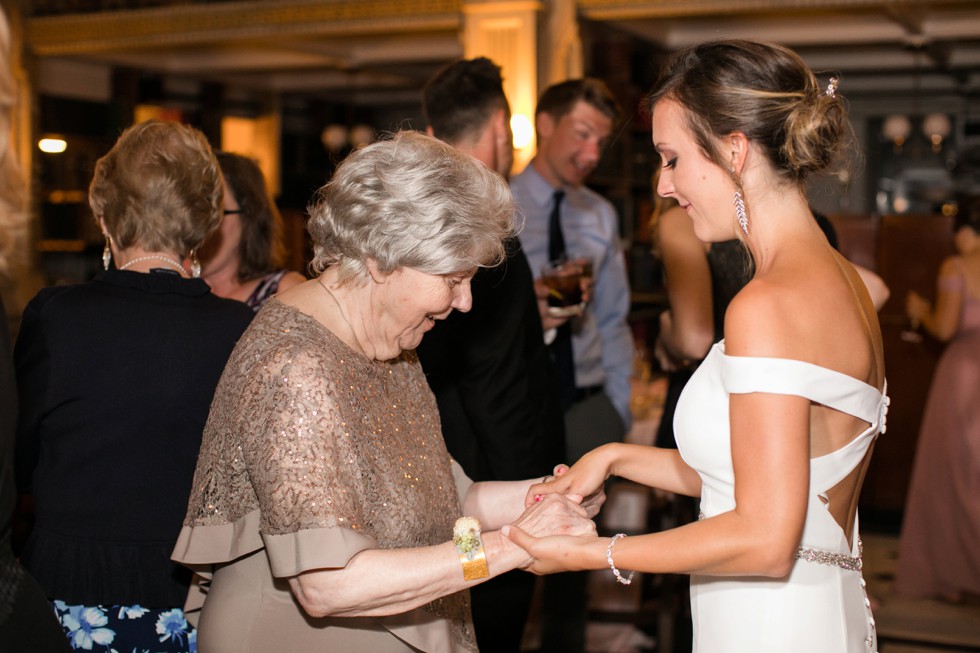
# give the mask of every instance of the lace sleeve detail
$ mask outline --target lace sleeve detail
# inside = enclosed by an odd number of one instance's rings
[[[265,534],[278,535],[306,529],[339,526],[357,529],[364,524],[358,493],[358,451],[335,399],[339,395],[334,378],[318,353],[293,350],[277,351],[246,380],[240,400],[243,459],[261,511],[260,530]]]
[[[433,546],[451,539],[452,523],[462,513],[457,491],[465,488],[468,478],[454,478],[453,467],[442,437],[435,401],[413,352],[391,361],[369,361],[356,354],[312,318],[272,298],[258,314],[230,358],[212,404],[177,559],[187,563],[227,562],[264,545],[274,575],[288,577],[308,569],[344,565],[359,549]],[[416,610],[425,621],[404,633],[386,617],[384,626],[415,646],[429,650],[433,637],[454,637],[458,649],[475,650],[465,593],[453,593]],[[449,620],[451,628],[432,618],[432,614]]]

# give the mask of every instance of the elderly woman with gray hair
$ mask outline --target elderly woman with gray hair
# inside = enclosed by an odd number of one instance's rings
[[[441,435],[437,407],[413,350],[425,334],[453,310],[468,311],[471,305],[470,280],[478,267],[495,265],[504,258],[503,240],[515,230],[515,210],[505,181],[473,159],[422,133],[403,132],[350,154],[315,200],[309,220],[318,277],[277,295],[260,311],[233,353],[216,393],[203,442],[186,520],[173,558],[199,571],[208,585],[198,626],[198,644],[203,653],[226,651],[314,650],[387,652],[475,650],[467,587],[532,562],[526,552],[509,542],[498,529],[512,522],[540,533],[595,533],[591,517],[601,498],[551,496],[523,512],[523,496],[533,481],[472,483],[449,457]]]

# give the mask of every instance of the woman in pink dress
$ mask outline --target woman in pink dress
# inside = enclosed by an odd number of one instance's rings
[[[906,310],[913,325],[917,323],[937,339],[948,342],[935,371],[923,418],[900,541],[895,593],[908,598],[938,598],[958,602],[967,594],[980,595],[980,427],[980,402],[977,397],[980,384],[980,197],[973,197],[962,205],[955,223],[955,244],[958,254],[945,260],[939,269],[937,299],[934,306],[914,292],[908,295]]]

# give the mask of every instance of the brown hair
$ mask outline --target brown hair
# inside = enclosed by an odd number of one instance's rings
[[[219,225],[222,215],[222,188],[217,161],[204,135],[195,128],[176,123],[151,120],[128,127],[109,152],[97,161],[94,176],[89,189],[89,203],[97,219],[102,218],[108,233],[117,246],[124,249],[138,244],[148,251],[171,251],[182,257],[201,245],[209,233]]]
[[[565,81],[548,87],[541,96],[536,107],[535,116],[546,113],[557,123],[565,114],[569,113],[579,101],[583,101],[593,107],[614,122],[618,120],[621,114],[620,106],[606,84],[601,80],[594,78],[582,78]]]
[[[980,195],[974,194],[960,196],[957,202],[957,211],[954,218],[954,233],[963,227],[967,227],[974,231],[976,234],[980,235]]]
[[[509,118],[509,105],[503,89],[500,68],[485,56],[467,60],[459,60],[447,65],[428,81],[423,89],[423,112],[427,125],[431,127],[434,136],[451,144],[458,144],[465,136],[478,135],[494,113],[500,109],[505,109]]]
[[[282,238],[282,218],[268,191],[262,171],[254,159],[227,152],[218,152],[216,156],[226,184],[240,208],[241,236],[238,248],[238,281],[243,282],[260,277],[282,266],[285,258],[285,249]]]
[[[839,94],[822,88],[814,75],[796,53],[779,45],[741,40],[726,40],[709,42],[682,49],[672,55],[647,99],[647,105],[650,110],[662,99],[675,100],[686,110],[689,128],[705,154],[725,170],[730,165],[716,148],[717,139],[739,131],[763,148],[778,174],[801,185],[810,174],[827,168],[844,146],[849,129],[844,103]]]

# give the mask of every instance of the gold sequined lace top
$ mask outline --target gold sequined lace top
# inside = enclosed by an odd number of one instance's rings
[[[196,568],[230,561],[265,547],[275,577],[289,577],[310,569],[344,566],[357,552],[369,548],[423,547],[452,540],[452,524],[461,512],[457,481],[442,437],[436,404],[413,351],[390,361],[370,361],[357,354],[318,321],[272,298],[258,314],[232,353],[217,389],[205,430],[184,526],[173,559]],[[444,650],[474,650],[467,592],[438,599],[421,609],[450,621],[453,643]]]

